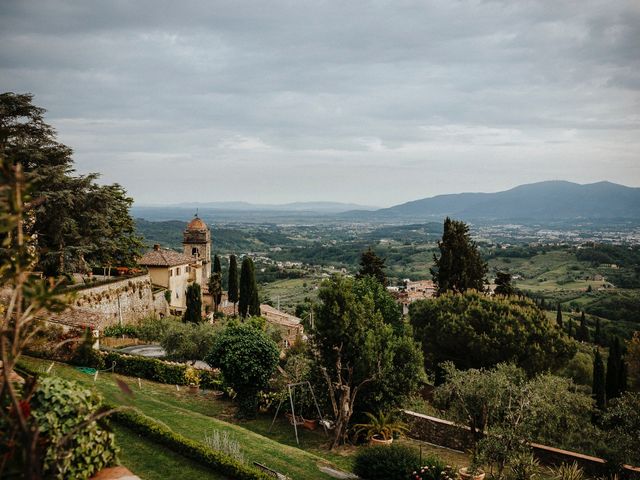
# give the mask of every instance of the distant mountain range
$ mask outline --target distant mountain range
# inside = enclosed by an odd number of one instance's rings
[[[565,181],[547,181],[532,184],[522,185],[505,191],[493,193],[467,193],[440,195],[413,201],[391,207],[370,212],[362,211],[354,211],[341,214],[345,218],[375,221],[410,221],[440,219],[447,216],[465,220],[489,220],[506,221],[513,220],[546,221],[587,219],[595,220],[614,219],[640,219],[640,188],[632,188],[608,182],[601,182],[583,185]]]
[[[467,193],[440,195],[413,201],[387,208],[378,209],[337,202],[304,202],[279,205],[258,205],[242,202],[186,203],[162,207],[133,206],[133,215],[151,220],[188,219],[196,210],[212,219],[247,221],[282,221],[286,219],[294,221],[340,221],[400,223],[441,220],[445,215],[463,220],[551,222],[565,220],[640,220],[640,188],[634,188],[608,182],[601,182],[583,185],[566,181],[546,181],[516,187],[505,191],[493,193]]]

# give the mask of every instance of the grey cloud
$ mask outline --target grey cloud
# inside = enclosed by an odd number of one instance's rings
[[[628,163],[640,147],[640,83],[639,79],[640,9],[635,1],[570,1],[290,2],[22,1],[0,3],[0,83],[5,90],[32,91],[65,142],[75,149],[79,171],[104,171],[104,180],[122,182],[136,198],[146,201],[234,199],[263,202],[326,199],[386,204],[448,191],[493,190],[523,182],[553,178],[624,181],[640,185],[640,172]],[[207,188],[215,177],[235,179],[215,188]],[[252,188],[242,190],[234,180],[242,176]],[[369,199],[371,185],[377,185],[380,198]],[[154,186],[178,185],[159,195]]]

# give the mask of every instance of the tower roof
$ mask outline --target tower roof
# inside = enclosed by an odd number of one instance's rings
[[[196,215],[194,219],[191,220],[186,229],[187,231],[200,230],[207,230],[207,225]]]

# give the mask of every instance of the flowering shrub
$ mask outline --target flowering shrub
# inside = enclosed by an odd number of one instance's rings
[[[452,466],[443,464],[441,460],[436,457],[426,458],[423,466],[419,470],[413,471],[409,478],[411,480],[455,480],[457,477],[455,470]]]

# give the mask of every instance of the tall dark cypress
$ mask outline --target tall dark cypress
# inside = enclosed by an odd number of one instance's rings
[[[192,322],[196,323],[202,321],[202,303],[201,288],[198,283],[193,283],[186,288],[186,309],[183,316],[183,322]]]
[[[559,303],[557,305],[557,311],[556,320],[557,324],[561,329],[563,326],[563,321],[561,307]]]
[[[593,376],[592,393],[596,403],[596,407],[600,410],[604,410],[606,402],[605,377],[605,369],[602,357],[598,349],[596,349],[595,352],[593,364]]]
[[[596,318],[595,332],[594,335],[594,343],[601,346],[603,341],[602,336],[600,320],[599,318]]]
[[[255,268],[253,262],[249,257],[244,257],[241,267],[239,293],[239,310],[240,316],[244,318],[248,315],[259,315],[259,301],[255,276]]]
[[[239,297],[238,283],[238,279],[237,260],[235,255],[230,255],[229,261],[228,280],[228,300],[233,303],[234,307],[234,316],[235,314],[235,310]]]
[[[578,339],[584,342],[589,342],[590,340],[590,334],[586,321],[586,319],[584,311],[581,314],[579,330],[578,331]]]
[[[220,260],[218,255],[214,255],[213,266],[212,270],[213,274],[219,274],[220,284],[222,281],[222,270]],[[215,309],[216,311],[221,302],[222,298],[222,289],[220,288],[218,292],[214,297],[213,300],[215,304]]]
[[[619,337],[615,336],[609,349],[609,356],[607,362],[606,387],[606,393],[607,401],[619,397],[622,389],[621,380],[621,373],[623,373],[623,368],[621,346]]]

